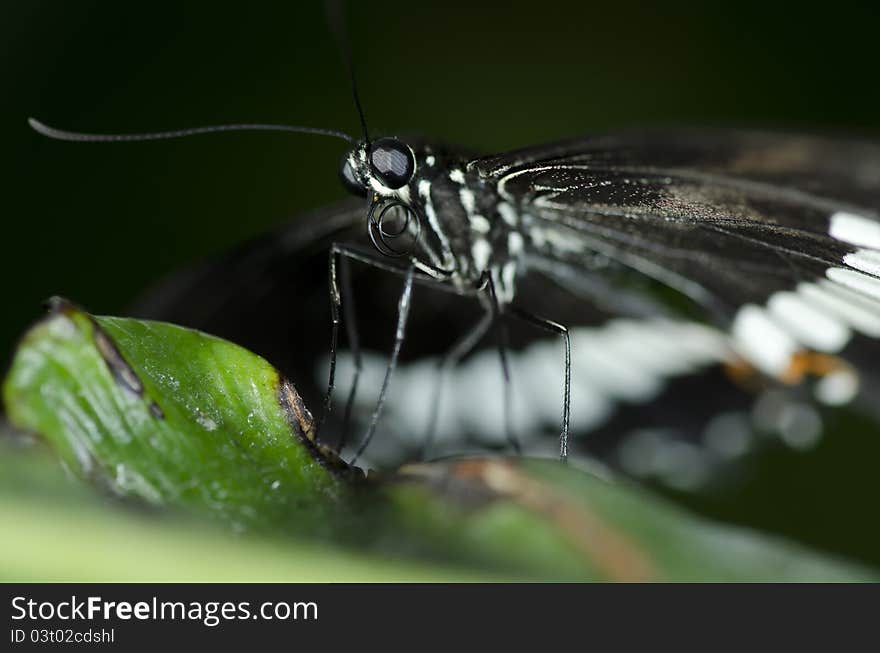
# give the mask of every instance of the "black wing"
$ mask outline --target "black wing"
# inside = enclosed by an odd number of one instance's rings
[[[836,353],[848,346],[861,347],[852,334],[880,337],[880,146],[871,143],[778,133],[685,130],[660,132],[634,132],[574,141],[475,160],[469,165],[496,184],[501,197],[521,210],[536,255],[576,262],[581,250],[596,251],[674,287],[711,310],[714,319],[731,329],[741,353],[761,370],[781,376],[789,370],[792,356],[805,349]]]

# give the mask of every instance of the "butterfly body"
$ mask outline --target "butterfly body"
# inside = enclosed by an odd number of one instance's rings
[[[422,272],[446,283],[463,293],[471,293],[484,284],[486,275],[491,275],[500,301],[506,303],[512,301],[515,291],[515,278],[524,244],[524,238],[518,212],[501,199],[494,184],[468,165],[471,159],[444,148],[430,145],[404,146],[412,153],[413,169],[406,184],[397,188],[388,187],[373,173],[369,161],[369,145],[361,143],[345,157],[344,164],[354,179],[369,195],[371,204],[379,206],[387,202],[399,203],[405,206],[419,222],[417,239],[406,253],[413,256]],[[396,251],[390,242],[396,234],[391,234],[385,242],[390,248],[389,253]]]

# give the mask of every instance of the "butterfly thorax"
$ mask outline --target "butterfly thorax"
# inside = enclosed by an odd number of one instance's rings
[[[489,185],[476,173],[467,169],[465,160],[451,161],[441,167],[437,165],[437,160],[428,153],[425,157],[423,167],[417,175],[413,199],[427,224],[432,238],[436,240],[445,254],[445,262],[455,270],[454,282],[464,288],[479,284],[491,273],[500,302],[508,302],[513,299],[515,278],[523,245],[517,212],[507,204],[500,201],[493,185]]]
[[[375,173],[375,157],[363,146],[352,151],[346,161],[353,171],[352,176],[364,186],[372,207],[378,204],[401,204],[413,211],[418,223],[409,226],[416,237],[408,252],[428,271],[433,271],[465,293],[485,284],[487,274],[491,276],[499,301],[506,304],[512,300],[515,292],[515,281],[524,244],[518,212],[509,204],[500,200],[495,184],[468,167],[469,157],[440,148],[425,145],[414,149],[395,139],[391,147],[407,148],[412,157],[412,172],[407,183],[397,188]],[[405,170],[404,156],[400,156],[399,170]],[[373,216],[380,214],[381,209],[373,209]]]

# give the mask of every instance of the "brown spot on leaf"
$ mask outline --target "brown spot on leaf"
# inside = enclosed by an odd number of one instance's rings
[[[160,406],[153,400],[149,405],[149,410],[152,416],[157,419],[161,420],[165,418],[164,412]]]
[[[88,319],[92,327],[92,337],[100,354],[117,383],[140,398],[144,398],[145,390],[143,382],[133,368],[129,365],[113,340],[94,318],[86,311],[74,303],[62,297],[52,296],[46,303],[49,310],[52,314],[62,314],[68,316],[75,314],[81,315]],[[164,410],[154,401],[150,400],[147,407],[151,415],[156,419],[165,419]]]
[[[279,380],[278,395],[280,405],[292,429],[301,442],[318,462],[326,468],[334,472],[358,478],[364,478],[363,471],[356,467],[351,466],[339,457],[334,450],[318,442],[316,438],[316,428],[312,415],[305,405],[301,397],[291,382],[281,376]]]
[[[92,320],[94,330],[93,337],[98,350],[117,382],[122,386],[138,396],[143,396],[144,388],[141,380],[124,358],[116,345],[105,331],[98,325],[96,321]]]
[[[440,463],[420,464],[409,464],[402,467],[388,480],[392,482],[416,482],[422,485],[430,487],[435,492],[467,509],[478,509],[498,499],[502,496],[494,489],[485,484],[478,474],[468,474],[468,466],[479,462],[467,460],[455,464],[456,473],[452,473],[449,465]]]
[[[507,461],[486,459],[468,459],[445,465],[409,465],[400,469],[401,477],[426,482],[447,496],[466,496],[469,504],[476,499],[482,502],[505,498],[544,517],[554,525],[610,580],[632,582],[657,580],[658,576],[650,557],[628,536],[591,509],[582,501],[573,501],[564,494]]]
[[[93,330],[93,338],[97,348],[116,381],[125,388],[138,396],[142,396],[144,391],[143,383],[131,366],[127,363],[116,345],[110,337],[90,314],[74,303],[60,296],[53,296],[45,302],[51,314],[62,314],[66,315],[79,314],[85,317],[91,322]]]
[[[315,439],[314,434],[315,428],[314,421],[310,412],[305,406],[301,397],[293,385],[286,379],[281,378],[279,386],[279,397],[281,405],[287,415],[288,420],[300,436],[305,438],[314,443]]]

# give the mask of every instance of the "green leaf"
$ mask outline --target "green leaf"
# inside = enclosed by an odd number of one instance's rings
[[[878,578],[877,572],[809,551],[791,542],[699,519],[626,482],[549,461],[486,458],[407,466],[393,474],[365,478],[314,441],[313,421],[294,390],[266,361],[226,341],[172,325],[126,319],[93,317],[64,302],[56,300],[52,313],[28,332],[21,343],[2,391],[10,420],[15,426],[44,436],[71,470],[118,495],[210,519],[224,527],[290,543],[268,554],[263,544],[253,543],[254,578],[266,573],[264,555],[281,563],[283,547],[289,548],[289,574],[311,572],[307,577],[340,580],[413,577],[453,578],[484,577],[515,579],[644,580],[865,580]],[[216,544],[200,533],[193,536],[205,555],[223,561],[198,573],[208,574],[227,563],[246,576],[245,545]],[[49,549],[32,546],[40,527],[18,541],[19,557],[32,567],[50,558]],[[162,523],[155,526],[156,537],[138,536],[138,542],[161,549],[185,544]],[[100,529],[100,517],[92,515],[66,523],[71,532],[79,522]],[[122,552],[117,569],[129,555],[133,568],[148,554]],[[10,517],[26,525],[42,516],[18,513]],[[64,538],[57,515],[51,532],[61,542]],[[16,551],[7,549],[1,556],[15,568]],[[0,512],[15,512],[19,502],[4,505],[0,496]],[[88,565],[69,554],[70,564],[87,571]],[[65,578],[89,579],[89,572],[61,574]],[[56,569],[65,556],[54,556],[48,568]],[[173,564],[163,578],[178,577]]]
[[[302,540],[261,534],[231,534],[216,524],[174,514],[124,510],[89,491],[88,487],[60,473],[57,466],[44,452],[31,447],[7,446],[0,420],[0,522],[7,525],[0,540],[0,582],[109,582],[325,582],[345,580],[350,582],[403,581],[499,580],[502,576],[433,562],[393,559],[385,555],[350,550]]]
[[[4,398],[11,422],[47,438],[70,469],[119,495],[134,497],[152,504],[168,504],[217,514],[236,528],[301,525],[314,530],[332,515],[337,502],[345,500],[350,484],[342,478],[351,473],[343,463],[313,444],[311,418],[294,390],[266,361],[231,343],[195,331],[161,323],[91,316],[58,299],[50,316],[32,328],[20,344],[4,388]]]
[[[487,458],[402,467],[390,497],[397,510],[395,517],[412,530],[428,535],[435,547],[481,554],[484,560],[508,560],[517,564],[522,577],[541,560],[541,575],[557,578],[629,581],[846,581],[875,580],[880,577],[876,571],[813,552],[792,542],[695,517],[623,479],[615,479],[548,460]],[[409,492],[401,492],[399,483],[413,482]]]

